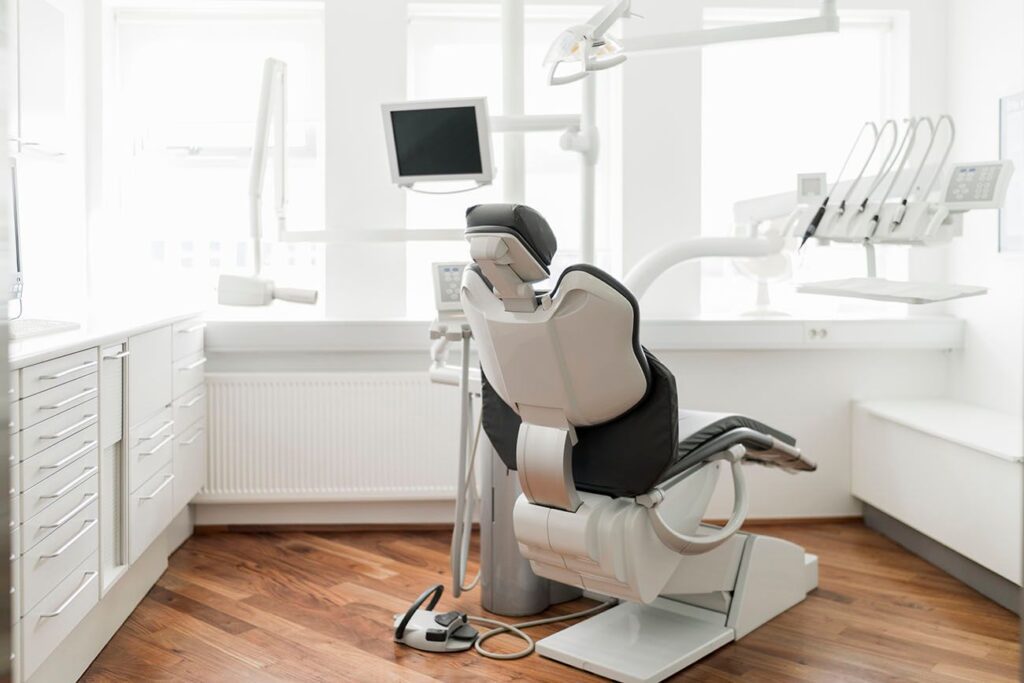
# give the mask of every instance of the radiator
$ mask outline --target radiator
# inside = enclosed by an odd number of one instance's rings
[[[212,373],[207,375],[208,401],[209,459],[207,485],[196,502],[211,503],[370,501],[453,499],[457,474],[459,395],[456,388],[431,384],[424,373],[381,373]]]

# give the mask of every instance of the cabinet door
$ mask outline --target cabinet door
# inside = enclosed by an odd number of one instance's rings
[[[131,428],[137,427],[171,404],[173,396],[172,349],[172,336],[171,327],[167,326],[129,338],[128,375],[128,423]]]
[[[124,368],[129,353],[125,343],[105,347],[101,350],[100,371],[100,408],[101,448],[105,449],[120,441],[123,435],[124,409]]]
[[[22,152],[57,157],[65,152],[70,138],[68,109],[69,99],[69,21],[68,8],[59,0],[20,0],[18,8],[18,52],[20,132],[18,149]]]

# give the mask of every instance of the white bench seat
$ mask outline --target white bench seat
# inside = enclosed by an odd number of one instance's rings
[[[1024,506],[1024,456],[1022,418],[954,400],[914,400],[866,400],[854,404],[852,426],[852,494],[862,501],[1020,586],[1022,576],[1022,510]]]

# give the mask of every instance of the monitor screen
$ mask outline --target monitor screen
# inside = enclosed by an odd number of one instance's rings
[[[399,175],[403,177],[482,174],[483,170],[480,136],[477,124],[477,109],[472,106],[398,110],[390,112]]]

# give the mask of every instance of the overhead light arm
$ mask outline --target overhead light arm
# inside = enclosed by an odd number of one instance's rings
[[[286,130],[287,114],[286,107],[287,65],[280,60],[269,58],[264,63],[255,137],[250,165],[250,225],[255,253],[255,275],[260,275],[262,262],[261,243],[263,235],[262,222],[262,195],[268,161],[271,127],[274,131],[273,160],[274,164],[275,206],[279,233],[286,229],[287,202],[286,197]]]
[[[626,61],[628,53],[650,51],[692,48],[724,43],[784,37],[838,31],[840,26],[837,10],[837,0],[823,0],[819,16],[794,20],[758,23],[712,29],[638,37],[622,42],[608,36],[608,31],[620,19],[636,16],[631,10],[632,0],[612,0],[586,23],[568,28],[558,37],[548,52],[545,62],[549,67],[549,84],[561,85],[580,80],[592,72],[611,68]],[[573,62],[581,63],[579,69],[565,73],[559,73],[559,66]]]
[[[268,160],[271,127],[274,131],[274,144],[273,153],[275,188],[275,211],[280,235],[286,231],[286,162],[287,150],[286,137],[287,115],[286,105],[287,64],[269,57],[264,64],[257,117],[257,122],[250,167],[249,197],[250,201],[250,226],[254,252],[254,274],[250,276],[221,274],[218,285],[218,300],[220,304],[236,306],[266,306],[277,300],[308,304],[315,304],[319,298],[316,290],[277,287],[273,281],[260,277],[262,266],[262,194]]]
[[[625,41],[624,46],[627,52],[636,52],[692,48],[716,44],[786,37],[839,31],[840,24],[835,0],[823,0],[819,16],[792,20],[758,23],[670,34],[662,34],[633,38]]]

